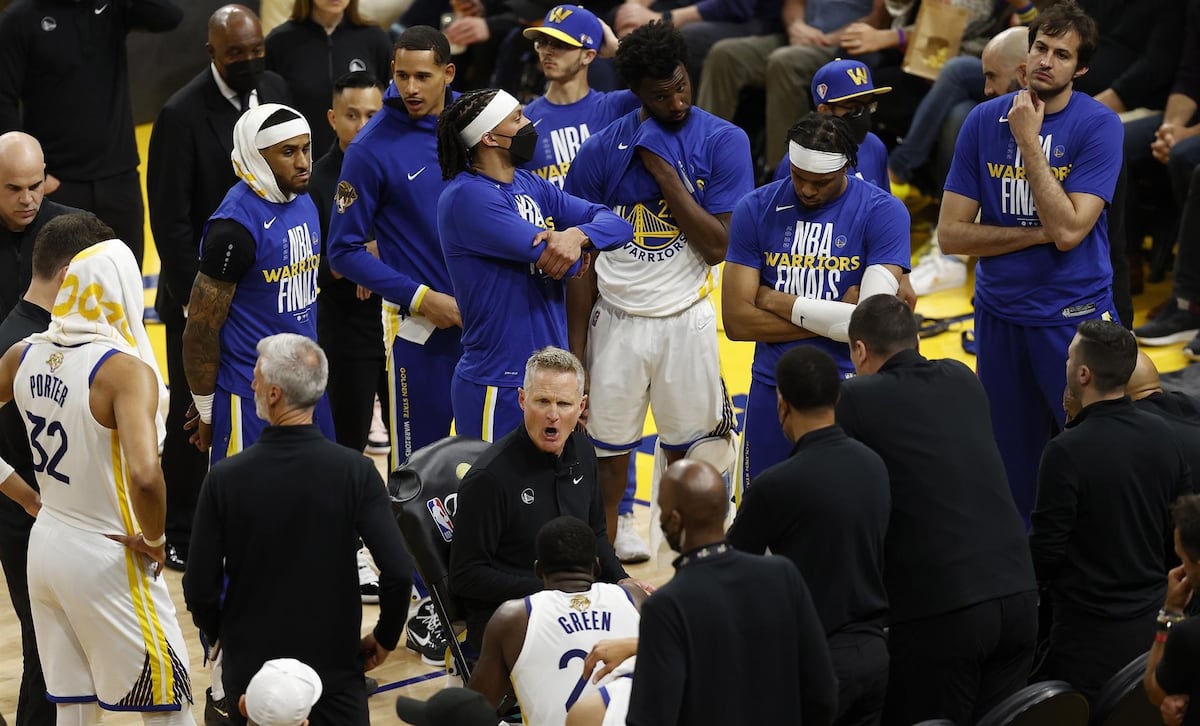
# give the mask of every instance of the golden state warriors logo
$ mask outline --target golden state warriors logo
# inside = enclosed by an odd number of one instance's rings
[[[64,355],[60,352],[53,352],[48,358],[46,362],[52,373],[56,372],[58,368],[64,363]]]
[[[356,191],[352,185],[346,180],[340,180],[337,186],[335,196],[335,205],[339,214],[343,214],[349,206],[350,206],[357,200],[358,196]]]
[[[574,610],[581,612],[590,608],[590,599],[584,595],[576,595],[569,601],[569,607]]]
[[[846,72],[851,81],[857,86],[865,85],[868,81],[868,72],[866,66],[854,66],[856,67],[847,68]]]
[[[574,12],[571,9],[565,6],[557,6],[551,10],[547,17],[549,22],[557,24],[561,23]]]
[[[638,203],[631,206],[620,205],[613,210],[632,225],[634,231],[633,244],[642,249],[649,251],[660,251],[674,244],[680,236],[680,232],[664,199],[654,204],[656,210],[648,208],[646,204]]]

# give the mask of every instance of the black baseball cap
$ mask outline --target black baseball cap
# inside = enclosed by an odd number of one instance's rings
[[[398,697],[396,703],[396,714],[404,721],[415,726],[497,726],[499,719],[495,711],[480,693],[468,689],[455,687],[443,689],[426,701],[403,697]]]

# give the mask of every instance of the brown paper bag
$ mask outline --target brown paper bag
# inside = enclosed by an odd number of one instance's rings
[[[913,32],[907,39],[907,47],[901,68],[907,73],[931,80],[935,80],[945,62],[958,54],[969,14],[967,10],[940,0],[925,0],[920,7]]]

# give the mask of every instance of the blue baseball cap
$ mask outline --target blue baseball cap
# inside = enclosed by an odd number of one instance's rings
[[[813,76],[811,90],[814,101],[818,104],[829,104],[841,102],[869,95],[878,95],[890,92],[892,87],[874,87],[869,67],[858,60],[835,59],[821,67]]]
[[[603,41],[603,29],[599,20],[595,15],[581,6],[573,5],[558,5],[547,13],[541,26],[528,28],[522,32],[524,37],[532,39],[538,34],[553,38],[573,47],[579,47],[598,51]]]

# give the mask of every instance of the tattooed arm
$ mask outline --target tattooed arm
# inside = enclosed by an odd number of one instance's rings
[[[183,336],[183,354],[185,375],[193,395],[208,395],[214,394],[220,358],[220,331],[227,317],[236,288],[236,283],[219,281],[202,272],[197,274],[191,293],[186,327]],[[203,451],[207,451],[211,443],[211,424],[200,421],[193,442]]]

